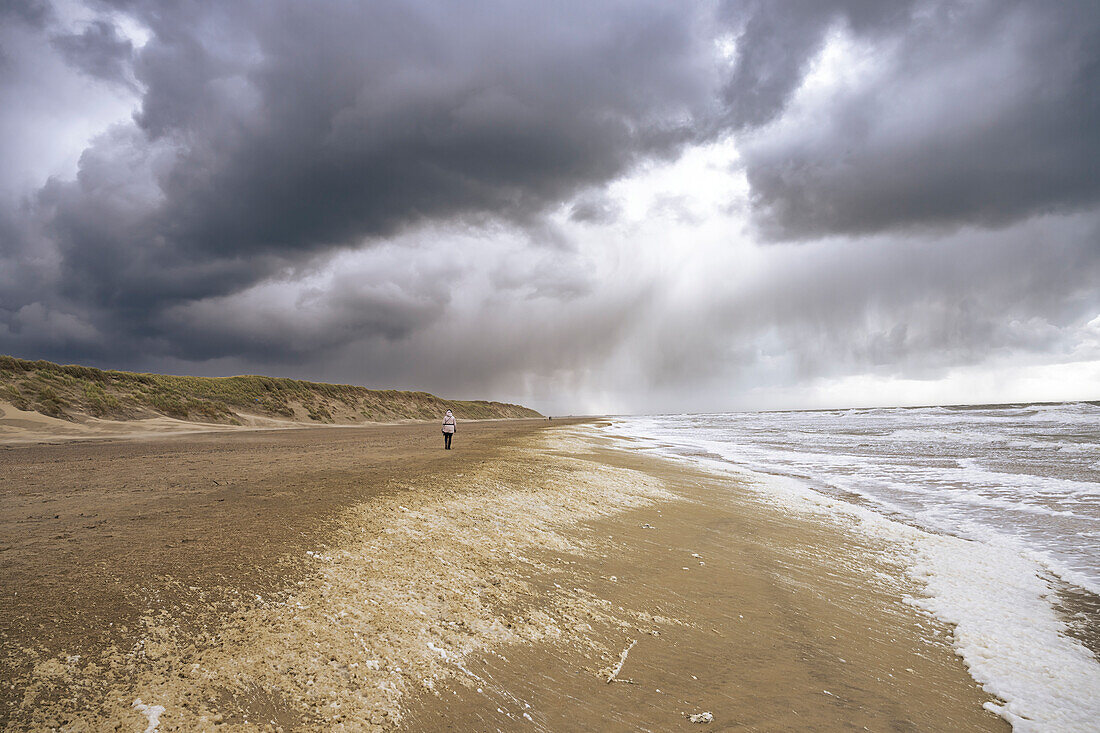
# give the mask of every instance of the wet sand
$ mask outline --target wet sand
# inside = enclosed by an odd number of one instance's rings
[[[144,440],[15,447],[0,451],[3,499],[0,515],[0,629],[3,645],[0,719],[9,728],[142,729],[156,719],[158,730],[268,729],[547,730],[862,730],[1008,730],[948,645],[950,631],[903,602],[884,550],[843,523],[782,510],[751,491],[711,476],[600,443],[589,430],[554,420],[470,424],[460,431],[454,452],[444,453],[436,426],[244,432]],[[711,712],[713,723],[692,724],[686,715]],[[606,682],[628,648],[614,681]]]
[[[656,459],[602,449],[587,457],[659,478],[679,499],[590,522],[577,529],[584,537],[585,555],[562,555],[556,583],[607,599],[628,624],[606,623],[601,629],[602,646],[582,649],[555,641],[482,655],[468,668],[484,682],[432,698],[423,695],[405,714],[409,730],[518,730],[517,717],[528,711],[537,730],[655,731],[701,729],[687,720],[691,714],[712,713],[706,730],[1008,731],[1011,726],[981,706],[991,698],[979,689],[949,645],[950,629],[908,605],[877,573],[897,578],[902,570],[882,560],[883,548],[843,523],[828,523],[787,512],[713,476]],[[625,648],[630,651],[615,681],[607,684],[603,675]],[[672,622],[637,623],[637,613]]]

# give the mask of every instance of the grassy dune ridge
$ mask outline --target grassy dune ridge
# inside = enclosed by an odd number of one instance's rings
[[[240,424],[245,415],[319,423],[382,422],[411,419],[436,419],[446,408],[465,419],[520,418],[541,416],[538,412],[519,405],[498,402],[446,400],[425,392],[368,389],[363,387],[251,375],[227,377],[192,377],[104,370],[78,365],[61,365],[42,360],[32,361],[0,355],[0,399],[21,410],[31,410],[56,418],[74,420],[90,417],[124,420],[142,419],[161,415],[189,421]]]

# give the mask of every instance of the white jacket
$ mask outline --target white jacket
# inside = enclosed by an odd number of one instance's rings
[[[451,411],[448,410],[443,420],[443,424],[442,429],[444,433],[455,433],[456,421]]]

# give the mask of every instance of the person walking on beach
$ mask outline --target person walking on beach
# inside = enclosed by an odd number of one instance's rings
[[[444,418],[443,419],[442,430],[444,437],[445,447],[446,451],[451,449],[451,445],[452,437],[456,430],[456,421],[451,410],[448,409]]]

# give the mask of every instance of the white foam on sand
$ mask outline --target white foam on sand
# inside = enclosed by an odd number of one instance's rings
[[[1100,716],[1100,664],[1086,648],[1065,633],[1065,627],[1049,599],[1056,593],[1046,580],[1043,566],[1010,543],[980,542],[934,534],[886,518],[866,509],[821,495],[793,479],[756,475],[753,483],[792,509],[830,515],[847,515],[858,520],[864,530],[889,541],[894,559],[902,560],[918,590],[911,602],[954,627],[953,646],[983,690],[1001,699],[1004,704],[986,703],[986,707],[1012,723],[1014,730],[1028,732],[1095,733]]]
[[[924,583],[925,596],[913,602],[954,626],[954,646],[967,665],[973,678],[1004,701],[1003,706],[987,702],[986,707],[1004,717],[1019,731],[1096,731],[1100,717],[1100,665],[1087,649],[1063,633],[1064,627],[1048,598],[1053,592],[1034,561],[995,545],[927,534],[914,543],[914,560],[910,574]]]
[[[953,646],[983,690],[1004,702],[985,705],[1009,722],[1017,732],[1096,733],[1100,728],[1100,663],[1081,643],[1069,636],[1050,599],[1055,595],[1043,563],[1030,552],[1008,540],[973,541],[929,532],[890,519],[868,509],[820,494],[798,479],[756,473],[705,457],[668,455],[732,477],[787,510],[812,513],[824,519],[846,517],[856,521],[861,529],[885,541],[886,553],[909,572],[898,592],[911,594],[909,602],[953,626]]]
[[[145,715],[148,720],[148,724],[143,733],[154,733],[159,725],[159,718],[165,711],[165,707],[160,705],[145,705],[139,697],[133,702],[132,707]]]

